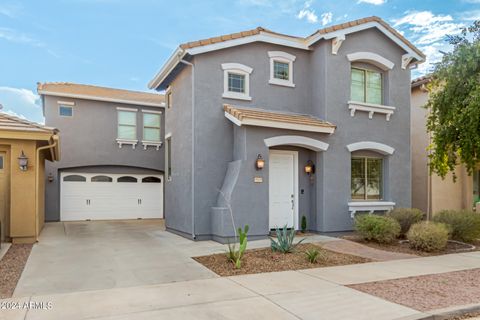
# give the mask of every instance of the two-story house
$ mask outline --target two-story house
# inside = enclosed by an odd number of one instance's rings
[[[195,239],[213,239],[224,242],[234,235],[232,220],[237,227],[248,224],[251,238],[266,237],[272,228],[285,226],[298,228],[303,215],[306,219],[309,230],[320,232],[352,230],[353,216],[358,212],[386,211],[396,206],[411,207],[410,130],[410,69],[425,59],[424,55],[400,34],[378,17],[370,17],[322,29],[305,38],[279,34],[263,28],[181,44],[149,84],[150,88],[166,92],[166,134],[165,209],[167,230]]]
[[[61,161],[47,163],[45,170],[46,180],[45,219],[51,221],[157,218],[163,218],[164,127],[164,95],[68,83],[39,83],[37,90],[42,99],[46,125],[58,128],[62,133],[60,148],[62,156]]]

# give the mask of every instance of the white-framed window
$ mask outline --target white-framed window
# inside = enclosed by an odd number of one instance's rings
[[[131,145],[134,149],[138,141],[137,138],[137,109],[129,108],[117,107],[117,142],[120,148],[125,144]]]
[[[149,146],[154,146],[158,151],[162,144],[161,137],[161,117],[162,113],[161,111],[147,110],[142,110],[143,114],[143,132],[142,143],[145,150]]]
[[[165,104],[168,109],[170,109],[172,106],[172,90],[170,86],[166,89],[165,96]]]
[[[270,77],[269,82],[270,84],[286,86],[291,87],[295,87],[295,84],[293,82],[293,63],[296,59],[295,56],[285,52],[279,51],[269,51],[268,55],[270,59]]]
[[[357,156],[352,156],[351,161],[351,200],[382,200],[383,196],[383,158]]]
[[[353,67],[351,69],[351,101],[360,102],[378,105],[383,105],[383,77],[381,72]]]
[[[73,115],[73,106],[67,105],[59,104],[59,116],[66,117],[72,117]]]
[[[249,89],[249,85],[250,81],[249,77],[253,70],[253,69],[249,67],[242,64],[236,63],[225,63],[221,65],[224,72],[224,91],[222,97],[230,99],[251,100]]]
[[[171,181],[172,179],[172,139],[171,135],[167,135],[165,139],[165,169],[166,173],[167,181]]]

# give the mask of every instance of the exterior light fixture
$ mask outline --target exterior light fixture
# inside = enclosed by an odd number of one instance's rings
[[[265,161],[262,157],[261,154],[258,154],[255,164],[257,170],[261,170],[263,169],[265,165]]]
[[[304,168],[306,174],[310,176],[310,175],[315,174],[315,167],[314,163],[310,160],[308,160],[307,163]]]
[[[18,158],[18,163],[21,171],[27,171],[28,165],[28,157],[26,157],[23,150],[22,150],[21,154]]]

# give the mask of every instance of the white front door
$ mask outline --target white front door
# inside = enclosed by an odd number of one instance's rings
[[[297,215],[297,197],[297,164],[298,154],[294,151],[270,150],[269,159],[269,225],[270,229],[285,227],[283,226],[298,228]]]
[[[83,173],[65,172],[61,174],[61,221],[90,220],[130,219],[147,218],[163,218],[163,175],[135,174]]]

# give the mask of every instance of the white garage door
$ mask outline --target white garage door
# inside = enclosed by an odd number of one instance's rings
[[[163,175],[113,174],[72,173],[64,172],[61,176],[61,221],[127,219],[148,218],[163,218]]]

